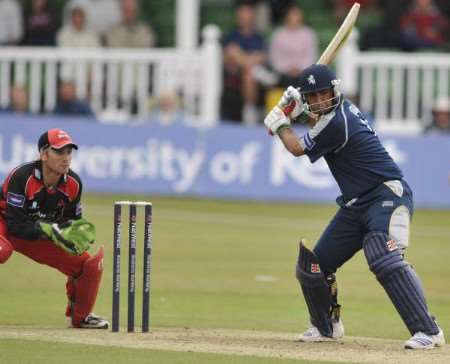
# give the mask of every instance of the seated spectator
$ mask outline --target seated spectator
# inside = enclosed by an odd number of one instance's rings
[[[19,1],[15,0],[0,0],[0,46],[11,45],[17,45],[21,42],[23,33],[22,9]]]
[[[430,133],[438,134],[441,133],[450,133],[450,101],[448,97],[441,97],[436,100],[433,106],[431,111],[432,117],[431,123],[425,128],[425,133],[429,134]]]
[[[442,12],[435,6],[433,0],[415,0],[411,8],[401,19],[401,27],[405,41],[409,43],[412,49],[431,48],[438,48],[444,46],[448,40],[449,22]]]
[[[57,37],[57,45],[61,47],[100,47],[100,41],[98,35],[86,27],[86,17],[84,8],[77,6],[71,9],[70,18],[70,24],[66,25],[58,32]]]
[[[286,9],[283,26],[275,30],[270,42],[269,51],[269,61],[272,68],[280,77],[278,84],[283,87],[286,87],[297,83],[297,78],[302,70],[316,61],[318,50],[317,38],[315,32],[309,27],[303,25],[303,11],[296,5],[292,5]]]
[[[121,23],[109,31],[106,37],[106,45],[110,47],[142,48],[149,48],[155,46],[155,36],[153,31],[149,25],[143,22],[139,21],[138,17],[139,13],[139,5],[137,0],[121,0],[121,13],[122,19]]]
[[[174,124],[181,124],[184,118],[179,106],[180,102],[179,98],[175,91],[171,90],[166,90],[161,92],[157,99],[156,107],[152,114],[152,118],[159,123],[164,126],[168,126]]]
[[[224,38],[223,45],[224,67],[224,86],[221,103],[221,108],[222,118],[226,120],[237,121],[242,121],[247,125],[252,125],[257,123],[260,117],[258,110],[258,104],[260,93],[260,86],[254,77],[253,72],[254,67],[265,63],[266,59],[266,47],[264,39],[262,35],[256,31],[254,23],[254,7],[250,4],[245,3],[238,5],[236,11],[236,16],[237,26]]]
[[[64,26],[57,34],[57,45],[60,47],[85,48],[93,48],[101,46],[100,39],[98,35],[92,31],[86,28],[86,21],[85,12],[82,7],[74,7],[71,12],[70,24]],[[75,67],[74,62],[68,61],[62,64],[61,77],[64,80],[73,80],[75,73]]]
[[[48,0],[31,0],[25,11],[24,18],[25,33],[22,44],[29,46],[55,46],[55,37],[58,24],[56,13],[51,9],[50,9]]]
[[[61,83],[58,91],[59,97],[57,104],[53,112],[54,114],[66,116],[80,116],[95,117],[95,116],[91,108],[87,102],[77,98],[74,83],[70,81],[65,81]]]
[[[20,114],[28,113],[28,95],[25,87],[16,85],[11,88],[10,93],[10,103],[9,107],[1,110],[1,112]]]
[[[70,11],[75,7],[82,7],[86,13],[86,28],[97,34],[102,38],[104,38],[108,31],[120,23],[120,9],[119,0],[70,0],[64,8],[64,15],[65,23],[70,23]]]

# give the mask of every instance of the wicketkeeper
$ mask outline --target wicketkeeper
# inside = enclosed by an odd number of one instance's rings
[[[103,246],[94,257],[86,252],[95,241],[95,226],[82,218],[82,207],[81,202],[82,184],[78,175],[70,169],[73,149],[78,149],[69,134],[59,129],[51,129],[40,136],[38,143],[40,159],[18,166],[8,175],[2,186],[0,193],[0,263],[5,263],[14,250],[39,263],[55,268],[67,276],[66,291],[68,301],[66,316],[70,326],[76,328],[107,329],[109,325],[108,321],[92,313],[101,281],[103,266]]]

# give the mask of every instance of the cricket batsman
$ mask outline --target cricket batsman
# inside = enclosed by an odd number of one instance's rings
[[[404,257],[409,243],[410,220],[413,213],[413,195],[399,168],[387,152],[359,109],[344,97],[339,90],[339,81],[327,66],[315,63],[300,74],[298,88],[290,86],[285,92],[280,101],[265,118],[264,122],[270,133],[279,137],[287,150],[295,156],[307,155],[312,163],[323,157],[343,194],[336,199],[340,207],[311,252],[301,242],[296,272],[309,312],[312,326],[298,337],[298,341],[307,342],[327,341],[343,337],[344,329],[337,300],[336,271],[362,248],[370,269],[384,289],[412,336],[403,346],[407,349],[429,349],[446,344],[444,334],[429,311],[419,277]],[[290,126],[293,119],[305,120],[311,128],[307,133],[299,138]]]
[[[82,218],[82,207],[81,202],[82,184],[78,175],[70,169],[73,149],[79,149],[69,134],[60,129],[51,129],[42,134],[38,141],[39,159],[16,167],[7,177],[2,186],[0,193],[0,263],[5,263],[14,251],[18,252],[41,264],[54,268],[67,276],[66,291],[68,302],[65,314],[70,327],[92,329],[107,329],[109,325],[108,321],[92,313],[101,281],[103,266],[103,247],[92,257],[87,251],[95,240],[95,226]]]

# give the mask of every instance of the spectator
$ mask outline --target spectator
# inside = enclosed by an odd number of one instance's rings
[[[256,124],[259,118],[257,105],[260,91],[260,87],[253,75],[253,68],[257,65],[263,64],[266,60],[266,46],[262,35],[255,30],[254,19],[255,15],[253,6],[246,3],[237,6],[236,13],[237,26],[224,39],[223,45],[224,63],[224,88],[221,101],[222,117],[227,120],[238,121],[242,121],[247,125]]]
[[[431,111],[432,116],[432,120],[430,124],[425,128],[425,133],[432,133],[436,134],[441,133],[450,133],[450,101],[448,97],[441,97],[435,101]]]
[[[55,37],[58,26],[57,17],[55,13],[49,6],[48,0],[31,0],[28,7],[25,9],[24,20],[25,32],[23,42],[24,45],[37,46],[55,46]]]
[[[54,114],[66,116],[78,116],[95,117],[95,116],[91,108],[87,102],[82,100],[78,99],[76,95],[74,83],[69,81],[65,81],[60,84],[59,90],[59,99],[57,105],[54,110]]]
[[[14,113],[19,114],[23,114],[28,112],[28,96],[25,87],[16,85],[11,88],[10,93],[10,103],[9,107],[1,110],[1,112]]]
[[[61,47],[84,48],[84,47],[91,48],[99,47],[101,45],[99,36],[92,31],[86,28],[86,21],[85,12],[82,7],[74,7],[71,11],[71,21],[69,25],[65,25],[57,34],[57,45]],[[75,73],[74,66],[75,68],[74,62],[68,61],[62,64],[61,76],[63,80],[73,80]]]
[[[20,3],[16,0],[0,0],[0,45],[15,45],[19,44],[22,38],[23,33],[23,29],[22,10]]]
[[[61,47],[99,47],[100,43],[98,35],[92,31],[86,28],[86,17],[84,8],[80,7],[75,7],[71,9],[70,18],[70,24],[66,25],[58,32],[57,37],[57,45]]]
[[[303,11],[296,5],[292,5],[287,8],[284,20],[284,25],[275,31],[270,42],[269,53],[269,61],[274,71],[280,75],[279,86],[286,87],[297,83],[298,77],[302,70],[315,62],[317,57],[318,49],[316,34],[311,28],[303,25]]]
[[[75,7],[82,7],[86,13],[86,28],[104,38],[108,31],[120,23],[120,5],[119,0],[70,0],[67,4],[64,10],[66,22],[67,23],[70,18],[70,11]]]
[[[169,89],[161,92],[157,99],[157,104],[152,119],[154,119],[162,125],[167,126],[174,124],[181,124],[184,118],[179,106],[180,102],[179,98],[175,91]]]
[[[149,25],[143,22],[139,21],[138,17],[139,13],[139,5],[137,0],[121,0],[122,20],[120,24],[112,29],[106,36],[106,44],[110,47],[144,48],[154,47],[155,43],[155,36],[153,31]]]
[[[447,19],[434,4],[433,0],[415,0],[411,8],[401,19],[401,27],[405,41],[408,42],[413,50],[423,48],[436,48],[444,46],[448,39],[449,23]]]

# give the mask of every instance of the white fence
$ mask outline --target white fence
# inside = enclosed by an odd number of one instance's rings
[[[449,97],[450,93],[449,83],[450,69],[450,54],[440,53],[413,53],[391,52],[360,52],[357,45],[357,33],[354,31],[345,46],[341,49],[337,61],[337,74],[342,80],[342,88],[345,94],[355,96],[359,99],[361,109],[370,113],[375,117],[378,130],[405,134],[418,132],[422,129],[434,101],[440,97]]]
[[[203,31],[203,45],[197,49],[152,49],[148,50],[110,49],[101,48],[97,49],[42,48],[6,47],[0,48],[0,107],[6,108],[10,103],[10,91],[13,86],[22,86],[27,88],[29,99],[29,110],[34,113],[41,112],[52,112],[57,102],[57,83],[69,75],[75,82],[77,97],[88,100],[97,115],[130,115],[133,104],[137,107],[137,118],[147,118],[150,112],[149,101],[164,92],[169,91],[175,92],[181,99],[182,111],[197,125],[214,125],[219,119],[219,100],[221,89],[221,50],[219,40],[220,32],[216,26],[207,26]]]
[[[74,78],[77,95],[88,100],[98,117],[128,118],[134,104],[137,109],[137,118],[146,119],[151,115],[150,101],[166,91],[175,91],[181,99],[182,112],[197,126],[215,126],[220,118],[219,114],[220,96],[222,85],[222,60],[219,40],[220,32],[216,26],[208,26],[202,31],[203,43],[198,49],[180,48],[142,50],[110,49],[12,48],[0,48],[0,107],[7,107],[10,103],[10,90],[13,85],[26,86],[29,94],[29,111],[34,112],[52,112],[57,100],[57,86],[68,67]],[[372,114],[377,122],[377,130],[404,133],[416,133],[421,130],[434,100],[439,97],[450,97],[450,55],[441,53],[360,52],[357,46],[357,33],[353,32],[349,40],[340,51],[337,60],[337,74],[342,80],[342,89],[346,95],[358,97],[361,109]]]

